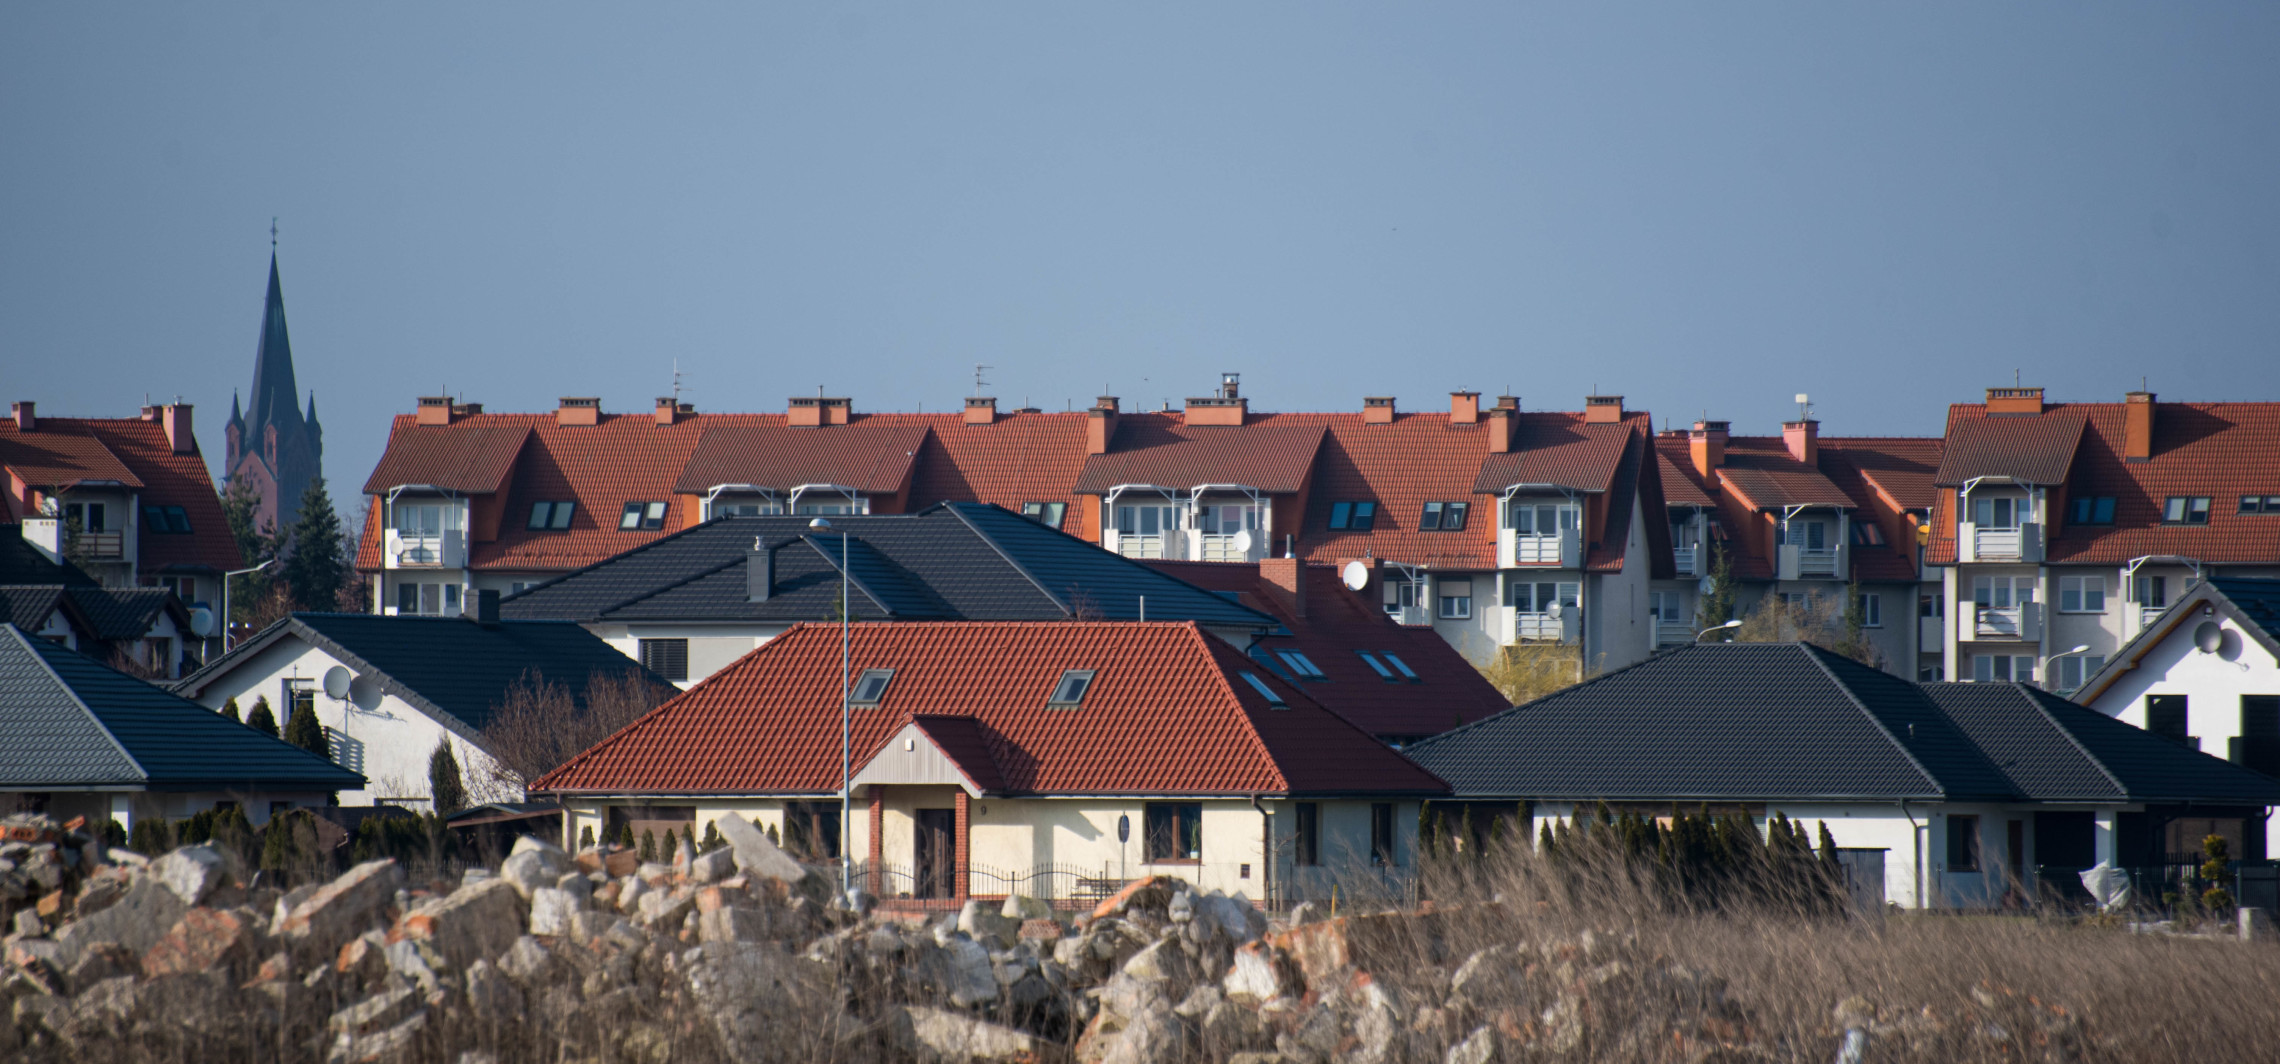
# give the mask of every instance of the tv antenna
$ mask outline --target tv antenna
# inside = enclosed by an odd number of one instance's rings
[[[684,375],[678,366],[678,358],[672,360],[671,393],[674,404],[678,407],[684,387]]]
[[[982,393],[982,389],[989,385],[984,376],[985,372],[995,367],[982,364],[974,364],[974,388],[972,395],[978,398]]]
[[[1795,400],[1800,408],[1800,420],[1806,420],[1810,418],[1810,402],[1809,395],[1805,393],[1796,393]]]

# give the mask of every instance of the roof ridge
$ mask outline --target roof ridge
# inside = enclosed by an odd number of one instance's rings
[[[31,636],[11,622],[0,626],[18,641],[42,671],[58,685],[120,755],[147,782],[151,776],[150,770],[129,751],[99,714],[91,707],[73,686],[56,672],[52,665],[33,643]],[[88,663],[115,673],[100,662],[87,658]]]
[[[1949,789],[1941,779],[1930,771],[1912,751],[1894,735],[1877,714],[1869,709],[1849,684],[1839,677],[1823,656],[1834,654],[1809,642],[1799,641],[1791,644],[1804,652],[1807,658],[1842,691],[1844,695],[1893,747],[1897,748],[1926,781],[1930,783],[1935,792],[1945,797]],[[1928,703],[1932,701],[1917,687],[1915,694]],[[1947,716],[1935,703],[1931,707],[1942,716]]]
[[[981,506],[989,504],[967,504],[943,500],[942,504],[957,520],[971,531],[995,553],[1066,615],[1073,615],[1075,611],[1069,601],[1049,587],[1026,566],[1019,561],[992,535],[981,527],[965,510],[968,505]],[[992,505],[989,509],[1001,509]]]
[[[2116,792],[2126,800],[2131,796],[2129,787],[2097,756],[2081,743],[2072,730],[2057,720],[2056,716],[2042,698],[2043,693],[2026,685],[2015,682],[2007,685],[2018,690],[2043,718],[2065,737],[2068,743],[2094,765],[2102,776],[2114,785]]]
[[[862,541],[867,550],[877,551],[866,541],[856,540],[847,532],[842,532],[842,553],[836,562],[818,544],[828,541],[828,537],[820,537],[811,532],[800,536],[798,540],[816,551],[830,565],[842,574],[843,580],[859,590],[886,615],[894,616],[895,612],[865,580],[853,573],[851,559],[853,543]],[[843,615],[852,621],[850,605],[843,601],[840,606]]]
[[[1290,778],[1260,732],[1258,726],[1245,706],[1226,667],[1220,661],[1212,646],[1203,640],[1214,638],[1205,635],[1198,624],[1192,621],[1178,622],[1184,630],[1182,634],[1202,655],[1204,660],[1211,668],[1215,685],[1232,704],[1233,710],[1242,721],[1244,730],[1256,754],[1262,758],[1274,780],[1286,794],[1292,790]]]

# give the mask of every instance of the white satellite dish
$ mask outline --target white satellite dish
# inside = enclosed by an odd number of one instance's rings
[[[1564,608],[1561,602],[1555,600],[1546,607],[1545,611],[1550,617],[1557,618],[1561,616]]]
[[[1246,529],[1235,533],[1232,540],[1233,549],[1238,553],[1246,554],[1253,548],[1254,536],[1250,530]]]
[[[1366,588],[1369,580],[1369,569],[1360,561],[1349,561],[1342,569],[1342,580],[1346,586],[1355,591],[1360,591]]]
[[[2213,621],[2200,623],[2194,631],[2194,643],[2201,653],[2215,654],[2222,647],[2224,634],[2220,625]]]
[[[193,634],[201,638],[210,636],[214,629],[214,615],[212,611],[204,607],[196,607],[189,611],[190,627]]]
[[[336,665],[326,670],[322,678],[322,687],[327,696],[336,700],[345,700],[349,695],[353,679],[351,672],[344,667]]]

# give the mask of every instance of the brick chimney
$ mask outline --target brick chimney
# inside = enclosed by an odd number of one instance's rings
[[[1817,464],[1817,437],[1818,421],[1811,419],[1784,422],[1783,431],[1785,445],[1790,455],[1799,462],[1809,465]]]
[[[2123,459],[2127,462],[2143,462],[2150,461],[2157,396],[2149,391],[2132,391],[2125,395],[2125,430]]]
[[[1307,616],[1305,586],[1306,571],[1304,562],[1300,559],[1270,557],[1260,560],[1260,573],[1263,580],[1271,589],[1270,594],[1289,609],[1294,618],[1303,619]]]
[[[1244,424],[1247,414],[1247,400],[1239,395],[1239,374],[1223,372],[1221,383],[1212,396],[1187,398],[1182,423],[1188,426],[1221,426],[1238,427]]]
[[[791,427],[817,427],[847,425],[849,420],[851,400],[845,397],[818,397],[793,397],[789,402],[787,425]]]
[[[1451,395],[1450,424],[1476,424],[1480,417],[1480,393],[1472,391],[1452,391]]]
[[[1700,420],[1694,423],[1688,434],[1689,448],[1692,464],[1698,475],[1708,480],[1714,476],[1713,471],[1722,466],[1729,433],[1729,421]]]
[[[192,405],[176,403],[162,407],[161,419],[172,453],[179,455],[197,454],[197,446],[193,434]]]
[[[1394,421],[1396,412],[1395,397],[1389,396],[1373,396],[1364,398],[1364,424],[1390,424]]]
[[[37,424],[34,401],[17,401],[12,404],[12,415],[18,432],[36,432]]]
[[[965,425],[992,425],[998,417],[995,397],[976,397],[968,397],[965,401],[963,421]]]
[[[561,397],[558,404],[557,425],[563,427],[587,427],[599,425],[599,397]]]
[[[1585,424],[1614,424],[1622,422],[1625,416],[1623,403],[1624,397],[1620,395],[1594,395],[1586,397],[1585,416]]]
[[[677,402],[673,397],[660,397],[656,399],[654,411],[654,424],[661,426],[675,425],[680,419],[694,413],[693,404]]]
[[[1508,453],[1511,449],[1513,432],[1515,425],[1516,408],[1506,406],[1501,403],[1488,412],[1489,428],[1489,453]]]
[[[1106,455],[1115,437],[1119,412],[1117,396],[1101,396],[1095,406],[1087,411],[1087,455]]]
[[[1986,412],[1991,415],[2039,415],[2044,409],[2044,389],[2040,387],[1995,387],[1986,389]]]
[[[417,424],[424,426],[444,426],[452,423],[454,412],[451,397],[447,396],[418,396]]]

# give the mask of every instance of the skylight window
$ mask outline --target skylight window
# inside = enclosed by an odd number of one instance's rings
[[[2280,515],[2280,495],[2270,495],[2266,496],[2239,496],[2238,513],[2249,514]]]
[[[2167,497],[2164,503],[2163,520],[2165,524],[2208,524],[2212,500],[2208,497]]]
[[[1459,501],[1431,501],[1423,504],[1419,527],[1419,531],[1452,531],[1465,529],[1470,503]]]
[[[168,505],[151,505],[144,507],[144,531],[163,534],[186,534],[192,532],[185,507]]]
[[[1399,682],[1395,675],[1379,658],[1368,651],[1356,651],[1357,655],[1383,680],[1387,682]]]
[[[1421,682],[1419,675],[1412,670],[1402,659],[1390,652],[1381,652],[1384,660],[1394,666],[1404,678],[1411,682]]]
[[[1063,502],[1024,502],[1021,511],[1022,515],[1050,528],[1059,529],[1064,519],[1067,504]]]
[[[1268,702],[1271,708],[1288,708],[1283,698],[1264,682],[1256,673],[1245,671],[1240,674],[1260,696]]]
[[[1057,682],[1048,703],[1055,706],[1073,707],[1081,704],[1096,676],[1096,669],[1071,669],[1065,671]]]
[[[880,702],[894,674],[893,669],[867,669],[859,677],[854,685],[850,697],[850,702],[856,705],[875,706]]]
[[[1376,503],[1368,501],[1342,501],[1332,503],[1329,526],[1333,530],[1369,531],[1373,528]]]
[[[533,503],[526,530],[568,530],[577,504],[573,501],[538,501]]]
[[[2108,496],[2083,496],[2072,499],[2070,509],[2071,523],[2079,525],[2109,525],[2114,523],[2115,498]]]
[[[1277,654],[1288,667],[1292,674],[1304,679],[1319,681],[1328,679],[1326,674],[1301,651],[1293,650],[1278,650]]]
[[[661,501],[627,501],[621,513],[620,530],[658,530],[663,528],[668,504]]]

